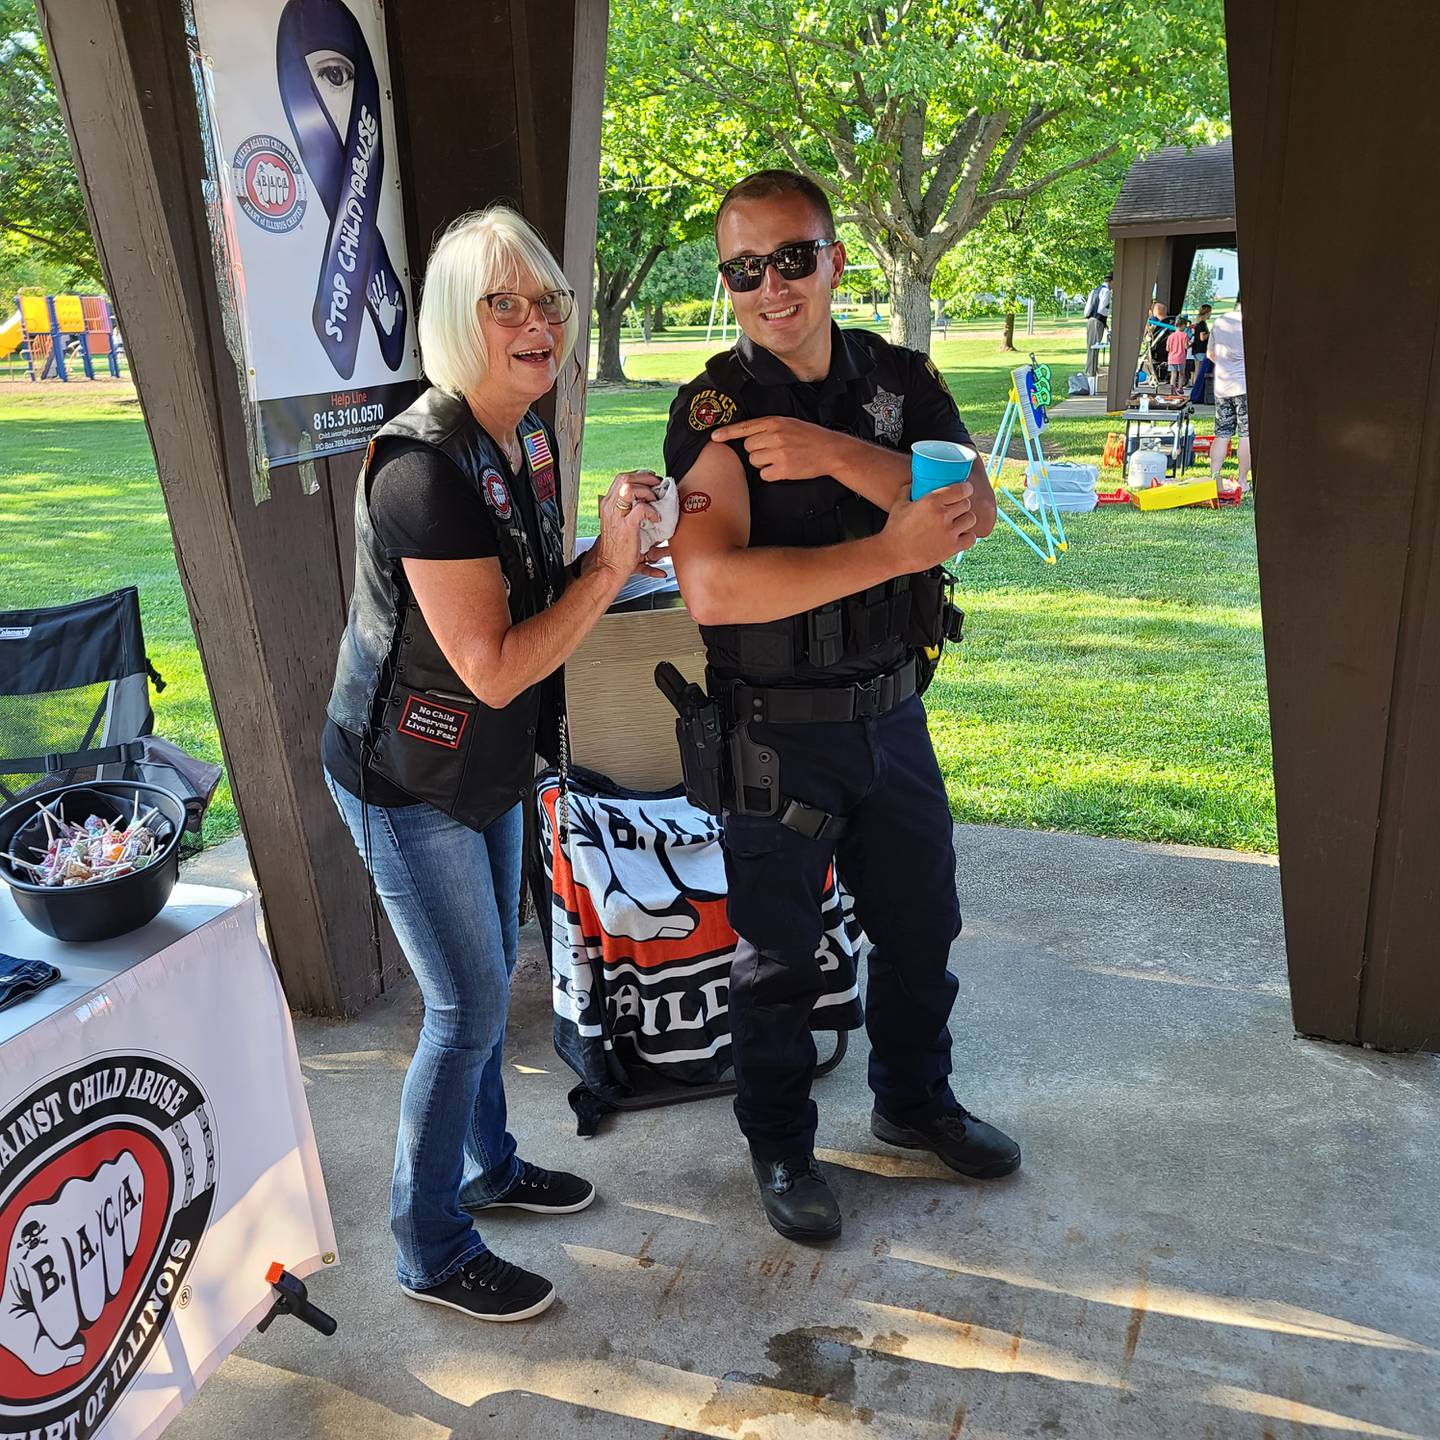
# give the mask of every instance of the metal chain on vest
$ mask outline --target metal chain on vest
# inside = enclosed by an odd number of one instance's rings
[[[568,724],[568,709],[562,704],[559,725],[559,782],[556,813],[559,838],[562,844],[568,842],[568,778],[570,763]]]

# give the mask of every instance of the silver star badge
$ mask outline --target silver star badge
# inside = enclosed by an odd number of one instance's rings
[[[902,417],[903,405],[903,396],[877,388],[874,398],[862,408],[873,417],[876,438],[898,444],[901,438],[903,427]]]

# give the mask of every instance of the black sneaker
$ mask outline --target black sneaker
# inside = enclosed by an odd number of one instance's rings
[[[871,1133],[886,1143],[904,1148],[929,1150],[951,1169],[970,1178],[993,1179],[1009,1175],[1021,1166],[1021,1153],[1019,1145],[999,1130],[957,1106],[955,1110],[906,1126],[889,1120],[877,1110],[872,1112]]]
[[[513,1322],[533,1317],[548,1309],[555,1299],[554,1287],[548,1280],[505,1261],[493,1253],[487,1252],[467,1263],[455,1274],[439,1285],[423,1289],[412,1289],[402,1285],[404,1293],[417,1300],[454,1309],[477,1319],[495,1322]]]
[[[504,1194],[485,1205],[464,1207],[471,1213],[501,1208],[514,1208],[543,1214],[571,1214],[587,1208],[595,1198],[595,1188],[590,1182],[567,1172],[549,1171],[522,1160],[520,1177]]]
[[[842,1219],[839,1207],[813,1155],[807,1154],[788,1160],[764,1162],[752,1157],[752,1168],[758,1183],[762,1206],[771,1226],[784,1237],[804,1244],[830,1240],[840,1235]]]

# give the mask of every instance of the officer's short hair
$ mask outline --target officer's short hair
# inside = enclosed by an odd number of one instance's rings
[[[500,291],[537,286],[540,292],[571,288],[560,266],[537,231],[513,208],[499,204],[457,218],[434,245],[426,268],[418,318],[418,331],[424,375],[438,388],[458,396],[468,393],[488,372],[488,358],[478,312],[478,297]],[[565,361],[579,337],[580,309],[576,305],[557,346],[557,363]]]
[[[796,172],[782,169],[770,169],[757,172],[739,181],[726,192],[716,213],[715,228],[717,239],[720,221],[726,209],[732,202],[746,200],[760,200],[789,195],[798,195],[807,200],[822,222],[823,238],[836,239],[836,229],[832,208],[828,197],[823,189],[808,178]]]

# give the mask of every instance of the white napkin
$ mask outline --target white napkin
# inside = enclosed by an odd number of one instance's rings
[[[647,551],[657,545],[667,542],[672,536],[678,523],[679,511],[678,487],[675,481],[667,476],[654,485],[655,498],[653,502],[660,515],[659,521],[642,520],[640,526],[643,547]]]

